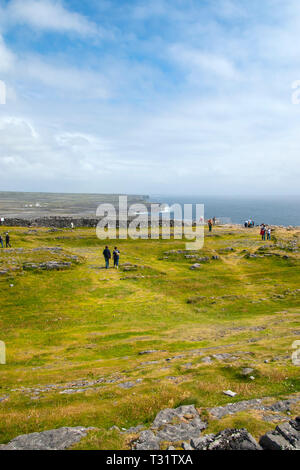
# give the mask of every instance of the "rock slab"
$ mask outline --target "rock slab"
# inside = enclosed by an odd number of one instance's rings
[[[64,450],[79,442],[89,431],[96,428],[87,428],[79,426],[75,427],[66,427],[45,431],[21,435],[15,438],[7,444],[3,445],[0,445],[0,450]]]
[[[283,423],[277,426],[274,431],[269,432],[260,438],[260,445],[266,450],[300,450],[300,417],[298,417],[294,420],[290,420],[289,422]]]
[[[154,420],[150,430],[144,431],[140,434],[138,440],[134,443],[133,448],[137,450],[156,450],[160,449],[160,443],[166,441],[172,443],[176,443],[180,441],[184,441],[188,444],[191,438],[199,438],[202,431],[207,427],[206,423],[202,421],[199,414],[194,405],[187,405],[172,409],[165,409],[159,412]]]

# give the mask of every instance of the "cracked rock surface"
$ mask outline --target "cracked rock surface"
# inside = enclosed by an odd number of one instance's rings
[[[95,428],[87,428],[78,426],[76,427],[66,427],[45,431],[21,435],[15,438],[7,444],[3,445],[0,445],[0,450],[64,450],[77,443],[84,437],[85,437],[88,431]]]
[[[140,435],[138,439],[134,444],[134,448],[137,450],[159,450],[161,442],[166,441],[172,443],[180,441],[190,441],[191,438],[196,438],[200,437],[202,430],[206,428],[206,423],[202,421],[199,414],[194,405],[188,405],[184,406],[181,406],[175,409],[164,409],[158,413],[151,427],[151,430],[143,431]]]
[[[132,442],[132,450],[160,450],[163,445],[169,444],[169,449],[204,450],[300,450],[300,417],[281,424],[276,427],[274,431],[269,432],[260,438],[259,444],[246,429],[226,429],[216,434],[201,435],[201,432],[207,427],[206,423],[202,421],[198,412],[194,405],[188,405],[179,407],[175,409],[164,409],[158,413],[150,429],[142,431],[137,439]],[[244,409],[250,406],[255,408],[262,407],[262,400],[251,400],[248,402],[243,402],[227,405],[227,407],[235,407],[229,412],[236,412],[241,409]],[[225,407],[210,409],[215,411]],[[226,414],[230,411],[226,409]]]
[[[294,420],[290,420],[289,422],[283,423],[277,426],[274,431],[269,432],[260,438],[260,444],[264,449],[269,450],[300,450],[300,417],[298,417]]]
[[[191,445],[194,449],[199,450],[262,450],[261,446],[259,445],[248,431],[244,429],[226,429],[215,435],[211,434],[207,435],[195,440],[191,440]]]

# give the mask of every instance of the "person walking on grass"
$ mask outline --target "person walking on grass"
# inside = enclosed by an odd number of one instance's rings
[[[271,240],[271,228],[268,228],[267,231],[267,240]]]
[[[212,230],[212,221],[210,218],[208,221],[209,232],[213,231]]]
[[[4,248],[2,236],[0,234],[0,243],[2,248]]]
[[[114,247],[113,256],[114,262],[114,266],[117,270],[119,267],[119,263],[120,251],[116,248],[118,247]]]
[[[8,233],[7,232],[5,238],[6,244],[6,248],[9,248],[7,247],[11,248],[10,241],[10,237]]]
[[[261,227],[260,234],[262,238],[263,242],[266,238],[266,228],[264,224],[262,224]]]
[[[103,254],[105,261],[105,268],[108,269],[109,267],[109,261],[111,258],[111,253],[108,247],[109,246],[106,246],[103,252]]]

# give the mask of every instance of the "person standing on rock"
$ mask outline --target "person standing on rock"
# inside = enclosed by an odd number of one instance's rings
[[[113,252],[114,266],[117,270],[119,267],[119,263],[120,251],[116,248],[118,247],[115,247]]]
[[[107,270],[109,267],[109,261],[111,258],[111,253],[108,247],[109,246],[106,246],[103,252],[103,254],[105,261],[105,266]]]
[[[6,233],[6,238],[5,236],[6,244],[6,248],[9,248],[7,247],[11,248],[10,241],[10,237],[8,233]]]

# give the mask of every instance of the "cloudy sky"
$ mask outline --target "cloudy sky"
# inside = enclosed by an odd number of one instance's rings
[[[299,176],[300,134],[300,105],[292,104],[292,83],[300,79],[300,0],[161,0],[0,0],[0,80],[6,83],[7,104],[0,104],[0,190],[141,193],[145,194],[234,195],[300,194]]]

